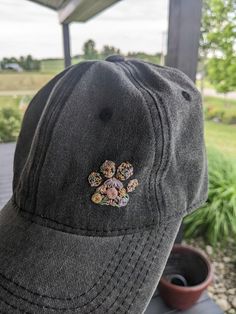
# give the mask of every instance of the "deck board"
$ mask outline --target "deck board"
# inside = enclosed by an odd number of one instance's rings
[[[200,297],[200,298],[197,303],[190,308],[190,309],[183,311],[168,308],[162,300],[160,296],[158,295],[153,298],[150,303],[145,313],[146,314],[199,314],[223,314],[223,311],[216,305],[212,299],[210,299],[206,292]]]
[[[15,143],[8,143],[6,144],[0,144],[0,209],[3,207],[10,198],[12,194],[12,187],[13,167],[13,160],[15,148]]]

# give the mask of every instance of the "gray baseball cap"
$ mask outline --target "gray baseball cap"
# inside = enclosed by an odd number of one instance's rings
[[[104,61],[89,61],[70,67],[50,81],[32,100],[25,114],[16,149],[14,164],[13,197],[0,212],[0,312],[35,314],[47,313],[118,314],[124,313],[137,314],[144,312],[157,286],[183,217],[204,203],[207,197],[207,164],[204,143],[202,107],[200,94],[188,77],[178,70],[132,59],[125,60],[122,56],[110,56]]]

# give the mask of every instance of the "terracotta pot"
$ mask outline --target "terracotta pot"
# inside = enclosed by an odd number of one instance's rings
[[[169,307],[184,310],[190,308],[199,298],[203,292],[213,280],[213,274],[212,267],[205,255],[198,250],[189,246],[176,244],[173,248],[167,263],[162,277],[159,284],[159,291],[162,298]]]

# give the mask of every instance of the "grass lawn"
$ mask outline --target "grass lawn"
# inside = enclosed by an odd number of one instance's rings
[[[23,96],[0,96],[0,110],[6,107],[13,107],[23,113],[27,107],[33,96],[31,95],[25,95]]]
[[[224,111],[229,114],[236,113],[236,100],[234,99],[228,99],[224,100],[224,98],[208,96],[205,96],[203,100],[204,104],[204,107],[206,107],[210,109],[215,109]]]
[[[235,161],[236,163],[236,125],[226,125],[210,121],[206,121],[205,124],[205,138],[207,147],[214,147],[216,148],[223,153],[226,157],[231,159]]]
[[[204,99],[204,105],[207,106],[214,106],[222,108],[229,108],[233,107],[236,108],[236,100],[232,99],[227,99],[226,97],[226,104],[224,98],[215,97],[211,96],[205,96]]]
[[[18,106],[20,102],[22,97],[20,96],[0,96],[0,107],[5,105],[8,106],[8,105],[11,106]]]
[[[58,73],[64,69],[64,63],[63,59],[58,59],[52,60],[41,60],[41,66],[42,70],[39,72],[24,72],[20,73],[10,72],[0,72],[0,96],[3,91],[5,95],[7,92],[15,92],[19,91],[36,92],[50,80]],[[72,64],[78,63],[78,59],[72,59]]]
[[[3,92],[8,91],[36,91],[38,90],[50,80],[54,75],[52,74],[45,74],[37,72],[25,72],[21,73],[1,73],[0,76],[0,92],[3,91]]]
[[[44,60],[41,60],[41,73],[51,73],[55,74],[61,72],[64,68],[64,59],[48,59]],[[72,64],[75,64],[79,62],[84,61],[80,58],[81,59],[76,58],[72,58]]]
[[[225,124],[236,124],[236,100],[228,99],[224,99],[216,97],[205,97],[204,100],[204,106],[205,118],[208,120],[214,120],[216,119],[221,122]]]
[[[205,121],[205,135],[207,146],[211,146],[216,148],[220,150],[225,156],[230,158],[236,160],[236,124],[228,125],[229,124],[218,123],[211,121]],[[224,112],[224,118],[236,116],[236,100],[227,100],[227,104],[225,104],[224,99],[215,97],[204,97],[204,107],[211,111],[220,112]]]

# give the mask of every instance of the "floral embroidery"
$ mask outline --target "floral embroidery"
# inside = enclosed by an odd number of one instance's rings
[[[125,188],[123,183],[121,181],[125,181],[133,175],[133,166],[128,162],[124,162],[116,169],[115,163],[112,161],[106,160],[100,167],[101,174],[97,172],[93,172],[89,175],[88,179],[89,183],[92,187],[96,187],[96,192],[92,195],[91,199],[95,204],[104,205],[108,205],[117,207],[121,207],[126,206],[129,201],[129,193],[134,191],[138,185],[138,180],[134,179],[130,180],[126,188]],[[103,180],[102,175],[107,179],[102,183]]]
[[[102,182],[102,178],[100,174],[101,173],[93,172],[89,175],[88,179],[89,183],[92,187],[94,187],[99,186]]]
[[[133,166],[128,162],[124,162],[118,167],[116,177],[120,180],[126,180],[133,175]]]
[[[101,194],[99,193],[94,193],[92,196],[92,201],[97,204],[101,202],[103,198]]]
[[[107,160],[101,165],[100,169],[102,173],[106,178],[110,178],[114,176],[116,170],[115,163],[111,161]]]
[[[130,180],[127,186],[127,191],[130,192],[134,191],[138,185],[138,180],[136,179],[132,179],[134,180]]]

